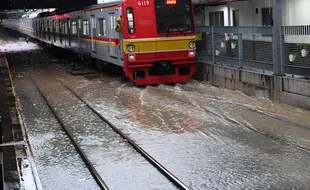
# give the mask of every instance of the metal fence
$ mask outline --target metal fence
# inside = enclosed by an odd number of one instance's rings
[[[302,26],[283,26],[282,29],[282,33],[284,40],[284,47],[285,57],[284,72],[287,73],[309,77],[310,75],[310,56],[308,55],[308,51],[310,48],[310,26],[308,25],[304,25]]]
[[[276,51],[273,45],[273,27],[223,27],[203,26],[196,28],[196,32],[202,34],[200,40],[197,40],[197,60],[217,64],[222,64],[234,67],[272,73],[274,70],[273,55],[273,51]],[[306,48],[306,55],[308,52],[308,48],[310,51],[310,26],[283,26],[282,29],[280,45],[284,53],[282,61],[283,68],[283,72],[287,74],[299,75],[309,77],[310,75],[310,54],[305,56],[304,52],[301,51],[301,48]],[[294,56],[294,61],[292,61],[292,53]],[[309,46],[304,44],[309,42]]]

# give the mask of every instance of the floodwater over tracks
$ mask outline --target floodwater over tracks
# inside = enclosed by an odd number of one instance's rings
[[[69,75],[66,71],[71,66],[54,63],[48,66],[34,68],[30,69],[20,65],[15,67],[15,77],[19,84],[19,96],[23,97],[26,93],[21,89],[26,88],[22,78],[28,75],[35,76],[53,100],[55,104],[63,107],[60,111],[67,114],[67,118],[74,116],[75,112],[83,110],[83,105],[76,105],[71,111],[66,108],[73,99],[66,96],[61,96],[52,89],[59,83],[56,79],[61,79],[111,122],[132,138],[143,148],[187,185],[194,189],[238,189],[242,188],[259,189],[310,189],[310,155],[306,150],[310,149],[309,132],[310,115],[308,111],[298,109],[285,105],[272,103],[268,100],[249,97],[241,93],[212,87],[205,83],[193,80],[183,84],[136,87],[131,83],[120,78],[97,73],[91,77]],[[95,128],[83,123],[83,127],[75,130],[84,147],[93,152],[93,158],[102,156],[99,152],[108,152],[122,143],[104,131],[99,126]],[[121,171],[129,171],[124,168],[129,166],[133,168],[143,161],[129,156],[125,150],[112,155],[115,162],[98,162],[97,164],[104,171],[115,171],[115,175],[123,178]],[[142,169],[131,174],[136,178],[139,171],[150,178],[154,175],[147,170]],[[35,137],[37,132],[29,130],[30,136]],[[38,138],[34,145],[42,143]],[[84,117],[93,119],[85,112]],[[35,99],[32,95],[28,95],[28,99]],[[23,107],[29,103],[21,101]],[[44,77],[52,73],[53,77]],[[45,136],[51,135],[47,131]],[[43,134],[44,130],[39,131]]]
[[[141,146],[162,163],[170,168],[172,172],[194,189],[231,188],[294,188],[306,188],[310,186],[308,182],[310,169],[309,165],[310,161],[308,152],[299,149],[297,144],[305,148],[310,147],[308,139],[310,132],[306,123],[308,112],[292,108],[285,105],[272,105],[278,108],[271,107],[272,102],[267,100],[250,98],[240,93],[215,88],[201,82],[193,81],[185,84],[150,86],[139,88],[120,81],[111,81],[104,79],[93,81],[82,80],[78,82],[75,78],[60,76],[64,78],[74,86],[77,92],[90,102],[116,125],[121,126],[123,131],[133,137]],[[287,109],[293,110],[299,118],[299,125],[305,125],[304,129],[291,123],[298,121],[294,117],[291,122],[286,122],[290,117]],[[260,131],[264,132],[270,135],[263,135]],[[268,114],[282,119],[267,116]],[[294,129],[295,133],[289,133]]]

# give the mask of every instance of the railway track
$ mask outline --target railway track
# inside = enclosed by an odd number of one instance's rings
[[[94,167],[86,155],[80,147],[76,141],[73,137],[73,136],[66,126],[65,126],[63,121],[62,120],[58,115],[55,110],[48,101],[46,97],[37,85],[34,79],[32,78],[31,78],[36,87],[40,94],[42,96],[50,110],[51,110],[53,114],[70,140],[71,142],[74,146],[76,150],[79,154],[87,167],[101,189],[107,190],[109,189],[108,187],[103,180],[96,169]]]
[[[98,112],[83,99],[75,93],[73,89],[68,86],[62,81],[58,79],[58,81],[86,106],[90,110],[95,114],[105,123],[116,133],[122,138],[134,149],[152,165],[163,175],[173,184],[180,189],[185,190],[191,189],[188,187],[168,170],[137,144],[130,138]],[[64,121],[60,118],[55,110],[51,105],[46,97],[37,84],[33,78],[31,78],[40,95],[41,95],[49,108],[61,126],[79,154],[90,172],[100,188],[105,190],[109,189],[109,188],[104,181],[85,153],[83,151],[76,140],[73,137],[72,133],[68,129],[64,123]]]

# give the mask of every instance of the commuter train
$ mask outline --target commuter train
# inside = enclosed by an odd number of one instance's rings
[[[191,0],[123,0],[104,3],[74,10],[46,12],[40,13],[34,18],[27,17],[16,19],[9,19],[3,20],[3,26],[18,31],[42,42],[70,50],[75,52],[84,57],[90,57],[99,60],[100,63],[117,65],[122,68],[125,75],[137,85],[142,85],[183,82],[189,80],[195,71],[196,38],[195,33],[193,8]]]

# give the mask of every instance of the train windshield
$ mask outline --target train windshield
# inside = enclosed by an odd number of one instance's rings
[[[157,31],[160,33],[165,33],[178,32],[182,33],[191,32],[193,29],[192,13],[191,4],[190,0],[155,0],[156,13]]]

